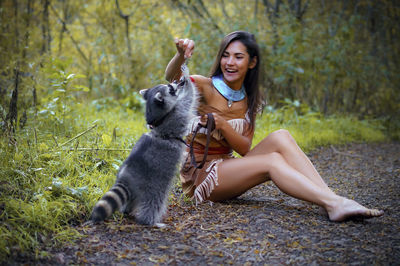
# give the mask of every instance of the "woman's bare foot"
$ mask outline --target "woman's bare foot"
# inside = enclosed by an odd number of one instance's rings
[[[384,212],[381,210],[373,209],[369,209],[361,205],[355,201],[345,198],[341,198],[336,204],[333,208],[327,210],[329,218],[332,221],[340,222],[352,218],[362,218],[366,219],[376,217],[382,216]]]

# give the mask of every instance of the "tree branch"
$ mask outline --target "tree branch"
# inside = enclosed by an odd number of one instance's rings
[[[86,56],[80,48],[79,45],[73,37],[71,33],[68,29],[66,25],[66,23],[59,15],[53,6],[49,3],[49,5],[52,11],[53,11],[57,18],[62,24],[65,30],[65,32],[67,32],[70,38],[74,44],[79,53],[82,57],[87,63],[89,62],[88,58]]]
[[[63,146],[71,142],[76,139],[85,134],[97,126],[96,124],[94,125],[83,132],[78,134],[78,135],[67,141],[59,145],[59,147]]]

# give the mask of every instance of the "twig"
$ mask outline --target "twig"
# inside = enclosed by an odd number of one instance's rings
[[[99,148],[72,148],[67,151],[131,151],[131,149],[117,149]]]
[[[360,158],[365,158],[364,156],[356,154],[352,154],[344,152],[339,151],[332,145],[331,144],[331,149],[336,153],[342,155],[353,157]]]
[[[97,126],[96,124],[94,125],[88,129],[81,133],[80,133],[76,136],[69,140],[64,143],[60,144],[59,147],[63,146],[71,142],[76,139],[85,134]]]
[[[55,143],[57,147],[59,146],[57,141],[54,135],[54,133],[52,136]]]
[[[38,144],[37,135],[36,129],[37,128],[33,127],[34,132],[35,144],[36,146]]]
[[[234,260],[234,256],[231,254],[222,249],[221,251],[227,255],[231,257],[232,260]]]
[[[197,240],[193,239],[190,240],[195,243],[196,243],[200,246],[205,247],[203,248],[207,248],[207,246],[201,242]]]

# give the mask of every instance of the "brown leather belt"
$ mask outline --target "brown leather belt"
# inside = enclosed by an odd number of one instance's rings
[[[209,147],[210,140],[211,136],[211,132],[215,129],[215,121],[213,116],[212,113],[207,113],[207,122],[205,126],[203,125],[199,122],[194,132],[193,133],[192,139],[189,147],[189,151],[191,156],[191,162],[193,166],[199,169],[201,169],[204,165],[206,161],[209,150],[211,151]],[[195,138],[200,128],[203,128],[201,127],[206,127],[207,129],[207,133],[206,138],[207,136],[206,144],[204,149],[205,150],[200,153],[204,153],[203,159],[200,164],[197,164],[195,157],[195,153],[199,153],[194,151],[194,146],[193,148]]]
[[[232,151],[232,149],[227,147],[209,147],[208,151],[208,155],[213,155],[226,154],[230,154]],[[200,147],[193,147],[193,152],[196,154],[204,154],[205,152],[205,146],[199,144]],[[187,148],[187,152],[190,152],[190,150],[191,149]]]

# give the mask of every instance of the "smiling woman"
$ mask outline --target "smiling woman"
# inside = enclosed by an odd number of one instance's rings
[[[220,62],[221,66],[222,75],[225,83],[234,90],[239,90],[242,86],[248,69],[251,69],[255,67],[257,62],[257,58],[255,57],[251,58],[247,52],[246,46],[239,41],[233,41],[225,50],[222,55]]]
[[[213,116],[215,121],[215,129],[211,132],[202,131],[194,139],[192,133],[188,137],[189,141],[193,139],[194,159],[199,163],[206,154],[207,158],[204,168],[198,168],[190,161],[188,156],[181,170],[181,179],[184,192],[199,203],[205,200],[218,201],[230,199],[238,196],[255,186],[270,180],[274,182],[280,190],[296,198],[314,203],[324,208],[327,212],[330,220],[335,221],[341,221],[356,216],[367,218],[381,216],[383,211],[367,208],[354,201],[337,195],[328,187],[311,162],[287,130],[277,130],[266,137],[250,151],[254,133],[256,113],[261,106],[261,99],[259,89],[259,72],[261,59],[258,45],[253,34],[242,31],[229,33],[222,41],[209,78],[199,75],[192,76],[200,95],[200,101],[198,109],[198,117],[192,121],[194,126],[199,123],[204,123],[210,112]],[[176,39],[175,43],[178,51],[166,68],[166,78],[170,81],[178,79],[182,75],[181,66],[192,54],[194,50],[194,41],[187,39]],[[232,155],[235,150],[242,158],[236,158]],[[211,135],[211,141],[207,140],[207,135]]]

